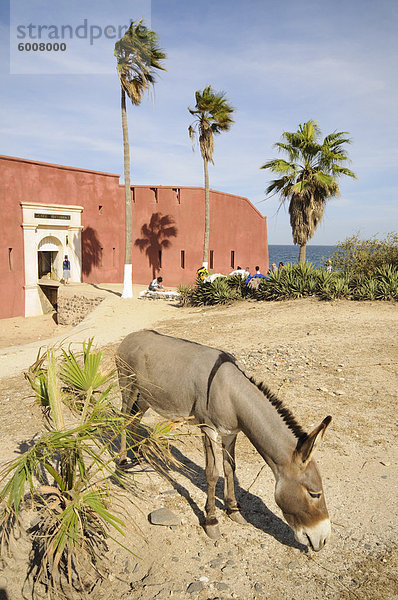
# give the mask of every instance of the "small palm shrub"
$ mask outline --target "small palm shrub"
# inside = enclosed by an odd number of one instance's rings
[[[126,502],[125,488],[128,484],[125,474],[115,471],[115,460],[118,456],[117,440],[125,427],[125,417],[113,406],[118,390],[114,369],[103,373],[100,367],[102,353],[93,351],[92,340],[83,345],[83,353],[77,354],[69,350],[61,350],[61,360],[57,358],[53,348],[41,353],[26,375],[38,403],[43,409],[46,431],[39,439],[33,440],[30,448],[16,459],[5,465],[0,473],[3,486],[0,490],[0,550],[3,555],[10,551],[12,534],[16,534],[21,525],[21,511],[30,506],[36,513],[35,524],[30,530],[34,560],[31,569],[34,590],[37,584],[44,584],[50,596],[60,593],[82,593],[89,590],[106,572],[104,557],[111,531],[125,536],[127,524],[122,516]],[[137,452],[152,446],[156,456],[162,449],[165,456],[167,442],[172,432],[172,424],[164,424],[146,438],[130,440],[130,447]],[[119,487],[111,486],[110,479],[118,483]]]

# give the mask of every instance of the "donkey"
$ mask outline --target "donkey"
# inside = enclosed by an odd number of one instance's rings
[[[235,458],[235,443],[239,430],[245,434],[272,470],[276,481],[275,499],[298,542],[318,551],[324,546],[330,534],[331,527],[323,491],[321,476],[312,455],[315,445],[323,436],[331,420],[329,415],[310,434],[306,434],[292,415],[264,384],[258,384],[243,371],[234,356],[226,352],[183,339],[166,336],[150,330],[142,330],[128,335],[119,346],[116,357],[122,394],[122,411],[140,417],[150,407],[167,419],[193,417],[202,429],[206,462],[207,498],[205,509],[205,531],[212,539],[220,536],[215,505],[215,489],[218,478],[215,459],[218,433],[222,440],[224,476],[224,497],[227,513],[236,522],[246,524],[236,500],[234,486]],[[126,438],[124,434],[121,443],[120,464],[126,463]]]

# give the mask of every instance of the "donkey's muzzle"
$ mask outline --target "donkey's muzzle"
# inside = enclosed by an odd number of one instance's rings
[[[331,526],[329,518],[321,521],[316,525],[312,527],[307,527],[304,529],[296,531],[294,533],[296,541],[304,545],[306,545],[316,552],[320,551],[324,547],[330,536],[331,532]]]

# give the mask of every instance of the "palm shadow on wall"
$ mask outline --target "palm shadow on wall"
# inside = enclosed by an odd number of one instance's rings
[[[141,233],[142,237],[135,240],[134,245],[140,249],[140,251],[145,253],[148,258],[149,264],[152,269],[152,277],[155,278],[161,267],[161,253],[163,249],[167,249],[171,246],[171,242],[169,238],[177,236],[178,229],[174,226],[175,221],[171,215],[163,215],[160,213],[153,213],[150,219],[149,223],[144,223],[141,229]]]
[[[86,227],[82,232],[82,271],[85,276],[89,275],[94,267],[98,267],[100,263],[101,249],[101,245],[96,232],[92,227]]]

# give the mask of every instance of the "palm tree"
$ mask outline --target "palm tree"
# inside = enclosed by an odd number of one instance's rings
[[[271,182],[265,193],[279,193],[281,205],[289,199],[289,212],[294,244],[300,245],[299,264],[304,264],[306,257],[306,244],[313,236],[317,226],[322,219],[327,199],[339,195],[338,178],[344,175],[355,178],[355,174],[342,164],[349,159],[344,146],[352,141],[347,137],[348,132],[335,132],[327,135],[320,144],[321,130],[315,121],[310,120],[297,128],[298,132],[283,132],[282,141],[275,144],[276,148],[287,154],[288,160],[279,158],[271,160],[264,164],[260,169],[269,169],[280,177]]]
[[[160,61],[166,58],[166,54],[158,47],[158,37],[156,33],[145,26],[141,20],[136,23],[132,21],[126,33],[115,45],[114,54],[117,60],[117,70],[121,86],[121,102],[124,160],[125,200],[125,256],[123,298],[132,298],[132,214],[130,180],[130,158],[127,119],[126,104],[126,93],[133,105],[139,105],[146,90],[150,89],[155,83],[155,70],[165,70]]]
[[[209,85],[202,91],[199,90],[195,92],[196,105],[194,109],[188,108],[189,112],[195,117],[194,123],[189,126],[188,130],[190,138],[194,141],[198,135],[200,149],[204,164],[205,198],[205,225],[203,259],[203,266],[208,268],[210,220],[209,184],[208,165],[209,161],[214,164],[213,156],[214,148],[214,140],[213,135],[229,130],[234,121],[231,117],[234,111],[232,105],[226,100],[224,92],[217,92]]]

